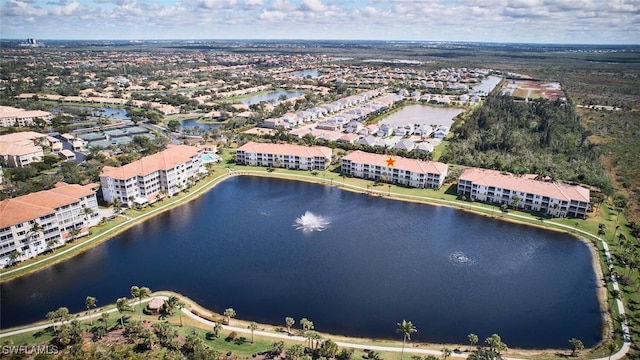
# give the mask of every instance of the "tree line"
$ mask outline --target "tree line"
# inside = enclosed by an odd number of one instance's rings
[[[526,102],[516,101],[512,97],[490,94],[482,105],[455,123],[452,129],[453,135],[450,145],[443,155],[441,161],[476,167],[487,168],[519,174],[530,173],[566,181],[586,184],[598,187],[609,196],[613,193],[613,187],[605,171],[599,164],[599,149],[587,139],[592,134],[582,126],[581,121],[569,103],[539,99]]]

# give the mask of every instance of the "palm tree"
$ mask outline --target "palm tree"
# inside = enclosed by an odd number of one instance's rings
[[[29,244],[29,251],[31,251],[31,246],[32,240],[36,239],[38,234],[38,233],[42,233],[44,229],[42,227],[37,221],[34,221],[31,228],[29,232],[28,240]]]
[[[397,330],[395,331],[398,333],[402,333],[403,335],[403,344],[401,352],[401,360],[403,359],[403,354],[406,341],[411,339],[410,335],[413,333],[417,332],[417,328],[413,325],[411,321],[409,321],[403,320],[402,322],[397,324],[398,326]]]
[[[290,347],[286,351],[289,356],[291,356],[292,359],[297,360],[300,356],[304,355],[305,350],[303,346],[300,344],[295,344]]]
[[[97,302],[96,298],[91,296],[87,296],[85,300],[85,305],[88,311],[88,314],[90,314],[91,310],[91,308],[95,308],[97,306]],[[93,317],[91,317],[90,325],[93,326]]]
[[[164,308],[166,312],[170,315],[173,315],[173,311],[179,301],[178,297],[174,295],[171,295],[164,303]]]
[[[137,298],[139,302],[140,308],[139,312],[140,316],[140,321],[142,321],[141,317],[142,313],[142,308],[141,303],[142,299],[147,297],[150,296],[151,292],[149,288],[148,287],[144,287],[132,286],[131,289],[131,293],[132,297]]]
[[[295,320],[291,317],[287,317],[286,316],[285,321],[287,328],[287,333],[291,334],[291,325],[292,327],[295,323]]]
[[[445,347],[441,349],[442,355],[444,360],[451,356],[452,352],[449,348]]]
[[[16,264],[18,259],[22,254],[17,250],[13,250],[9,255],[9,259],[10,259],[12,265]]]
[[[182,309],[186,306],[184,302],[178,301],[175,305],[178,309],[179,316],[180,322],[180,327],[184,326],[183,325],[182,318]]]
[[[258,324],[256,322],[252,321],[247,328],[251,330],[251,344],[255,343],[254,342],[254,329],[255,331],[258,327]]]
[[[213,335],[216,339],[217,338],[220,336],[220,332],[222,329],[222,325],[220,323],[216,322],[213,327]]]
[[[572,338],[568,341],[570,342],[572,351],[571,356],[573,357],[577,356],[578,352],[583,349],[584,349],[584,346],[581,340],[573,338]]]
[[[90,208],[85,206],[83,206],[82,209],[82,214],[84,215],[85,223],[88,232],[89,224],[89,216],[95,212]]]
[[[303,332],[306,331],[308,331],[314,328],[313,322],[307,319],[307,318],[303,318],[300,320],[300,324],[302,328]]]
[[[468,339],[470,343],[470,346],[469,351],[471,351],[471,347],[472,347],[478,343],[479,339],[477,335],[473,333],[471,333],[468,335]]]
[[[236,313],[234,309],[232,308],[228,308],[224,311],[223,315],[226,317],[226,321],[227,325],[230,323],[230,319],[236,316]]]
[[[123,313],[124,311],[130,309],[130,306],[126,297],[123,297],[116,300],[116,307],[120,315],[120,319],[122,327],[124,330]]]
[[[107,312],[103,312],[100,319],[103,323],[104,329],[105,331],[105,333],[108,327],[108,320],[110,315],[111,314]]]
[[[609,354],[608,360],[610,360],[613,353],[617,348],[617,345],[612,341],[611,341],[607,343],[606,348],[608,350]]]
[[[52,250],[52,252],[55,252],[55,245],[56,245],[60,242],[58,238],[53,238],[49,240],[48,239],[47,244],[48,248]]]
[[[514,210],[517,209],[518,206],[522,199],[517,195],[514,195],[512,198],[512,202]]]
[[[57,319],[57,315],[55,311],[49,311],[46,315],[47,320],[51,321],[52,327],[55,335],[56,334],[57,336],[57,331],[55,323]]]

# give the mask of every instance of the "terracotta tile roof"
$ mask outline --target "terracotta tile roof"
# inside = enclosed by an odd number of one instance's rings
[[[471,168],[465,170],[460,176],[459,180],[466,180],[478,185],[489,186],[521,192],[544,196],[561,200],[575,200],[583,202],[590,202],[590,190],[586,188],[579,186],[540,181],[532,179],[529,175],[520,177],[510,174],[504,174],[498,171],[485,169]]]
[[[311,147],[292,144],[281,144],[263,143],[249,142],[238,148],[238,151],[244,151],[248,153],[256,153],[280,155],[284,156],[285,155],[305,157],[330,157],[332,152],[331,148],[320,146],[315,146]]]
[[[142,176],[147,175],[159,170],[168,170],[176,166],[187,162],[198,153],[199,149],[195,147],[186,145],[170,145],[166,150],[143,158],[139,160],[120,167],[115,167],[105,166],[100,176],[123,180],[131,178],[135,176]]]
[[[0,118],[33,118],[38,117],[47,118],[51,116],[51,113],[43,111],[37,110],[28,110],[17,108],[10,107],[6,106],[0,106]]]
[[[80,185],[63,183],[59,182],[55,188],[1,201],[0,204],[0,228],[3,228],[54,213],[56,208],[78,202],[81,198],[95,193]]]
[[[418,173],[446,174],[448,167],[445,163],[426,161],[382,154],[367,153],[363,151],[357,150],[343,157],[342,159],[352,161],[353,163],[366,164],[388,168],[398,169]],[[394,160],[394,164],[392,167],[388,165],[387,161],[390,157]]]

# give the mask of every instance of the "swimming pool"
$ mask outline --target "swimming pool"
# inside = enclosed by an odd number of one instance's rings
[[[219,161],[219,157],[216,155],[206,154],[202,154],[201,157],[203,163],[206,163],[215,162]]]

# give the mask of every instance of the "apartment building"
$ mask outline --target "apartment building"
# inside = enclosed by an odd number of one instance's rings
[[[341,167],[341,173],[355,177],[391,183],[418,188],[440,188],[443,184],[448,172],[448,166],[444,163],[405,158],[403,157],[369,153],[357,150],[347,155],[342,158]]]
[[[457,192],[460,195],[480,201],[514,206],[526,210],[541,212],[556,217],[566,217],[585,218],[590,206],[590,190],[580,186],[537,180],[535,175],[518,176],[493,170],[471,168],[464,171],[459,178]]]
[[[48,123],[52,119],[53,115],[48,112],[36,110],[27,110],[5,106],[0,106],[0,127],[6,127],[21,126],[21,127],[34,125],[34,119],[40,119]]]
[[[23,260],[62,245],[73,235],[83,235],[88,233],[88,228],[100,222],[96,193],[88,186],[84,186],[60,182],[52,189],[0,201],[0,267],[10,265],[13,261],[11,253],[16,251],[18,256],[15,261]]]
[[[236,163],[245,165],[254,166],[280,167],[282,168],[306,170],[322,170],[327,168],[330,163],[332,154],[332,149],[327,147],[317,146],[312,147],[290,144],[278,144],[249,142],[238,148],[236,155]]]
[[[50,147],[52,152],[57,152],[62,150],[62,143],[57,139],[47,135],[31,131],[23,132],[13,133],[0,136],[0,163],[7,167],[24,167],[34,162],[43,160],[44,152],[43,148]]]
[[[105,166],[101,173],[100,178],[102,194],[105,202],[112,203],[117,199],[129,206],[136,204],[141,205],[155,201],[163,193],[170,196],[182,190],[206,171],[203,166],[201,156],[202,150],[196,147],[185,145],[169,145],[166,150],[143,158],[139,160],[120,167]]]

